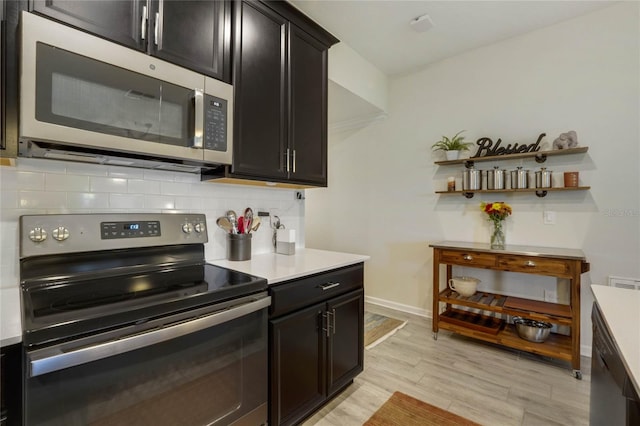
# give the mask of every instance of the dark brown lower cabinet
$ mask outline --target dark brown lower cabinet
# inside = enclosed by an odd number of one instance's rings
[[[363,370],[363,345],[364,291],[362,285],[362,265],[325,276],[321,275],[285,285],[272,291],[273,305],[282,314],[269,320],[270,343],[270,425],[289,425],[296,424],[313,413],[344,388]],[[327,291],[327,299],[320,301],[314,300],[313,291]],[[299,307],[304,294],[313,302],[310,306]],[[287,311],[286,306],[290,306],[291,310]]]
[[[20,343],[2,347],[0,353],[0,398],[1,402],[0,421],[0,426],[16,426],[22,424],[22,365],[21,361],[22,345]]]

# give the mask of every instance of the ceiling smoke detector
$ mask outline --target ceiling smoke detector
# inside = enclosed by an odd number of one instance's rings
[[[410,25],[413,30],[417,32],[425,32],[431,29],[434,25],[431,19],[427,13],[414,19],[410,21]]]

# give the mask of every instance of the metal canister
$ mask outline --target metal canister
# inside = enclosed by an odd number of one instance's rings
[[[540,170],[535,172],[535,182],[536,188],[552,188],[552,172],[547,170],[545,168],[541,168]]]
[[[500,190],[505,189],[505,178],[506,170],[499,169],[499,166],[494,166],[494,170],[487,170],[487,189],[492,190]]]
[[[482,170],[477,170],[472,167],[464,170],[463,173],[463,190],[482,190]]]
[[[529,171],[524,169],[520,166],[515,170],[511,171],[511,189],[523,189],[528,188],[528,181]]]

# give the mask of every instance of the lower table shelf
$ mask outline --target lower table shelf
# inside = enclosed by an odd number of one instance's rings
[[[448,330],[462,335],[524,351],[567,361],[572,361],[571,336],[551,333],[546,341],[542,343],[531,342],[519,337],[513,325],[507,324],[502,319],[455,309],[448,309],[440,314],[438,325],[440,329]]]

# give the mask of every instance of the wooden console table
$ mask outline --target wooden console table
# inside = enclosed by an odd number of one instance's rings
[[[436,340],[439,329],[445,329],[459,334],[509,347],[571,362],[575,378],[581,379],[580,360],[580,275],[590,269],[582,250],[572,249],[508,245],[505,250],[491,250],[488,244],[444,241],[429,245],[434,249],[433,270],[433,336]],[[448,288],[447,284],[452,275],[453,265],[510,272],[534,274],[568,279],[570,283],[570,301],[568,305],[546,302],[479,291],[470,297],[465,297]],[[552,333],[544,343],[530,342],[519,337],[513,325],[505,323],[504,315],[518,316],[570,327],[569,336]],[[442,291],[440,280],[440,264],[446,265],[446,281]],[[473,308],[473,312],[455,307]],[[479,309],[483,313],[475,313]]]

